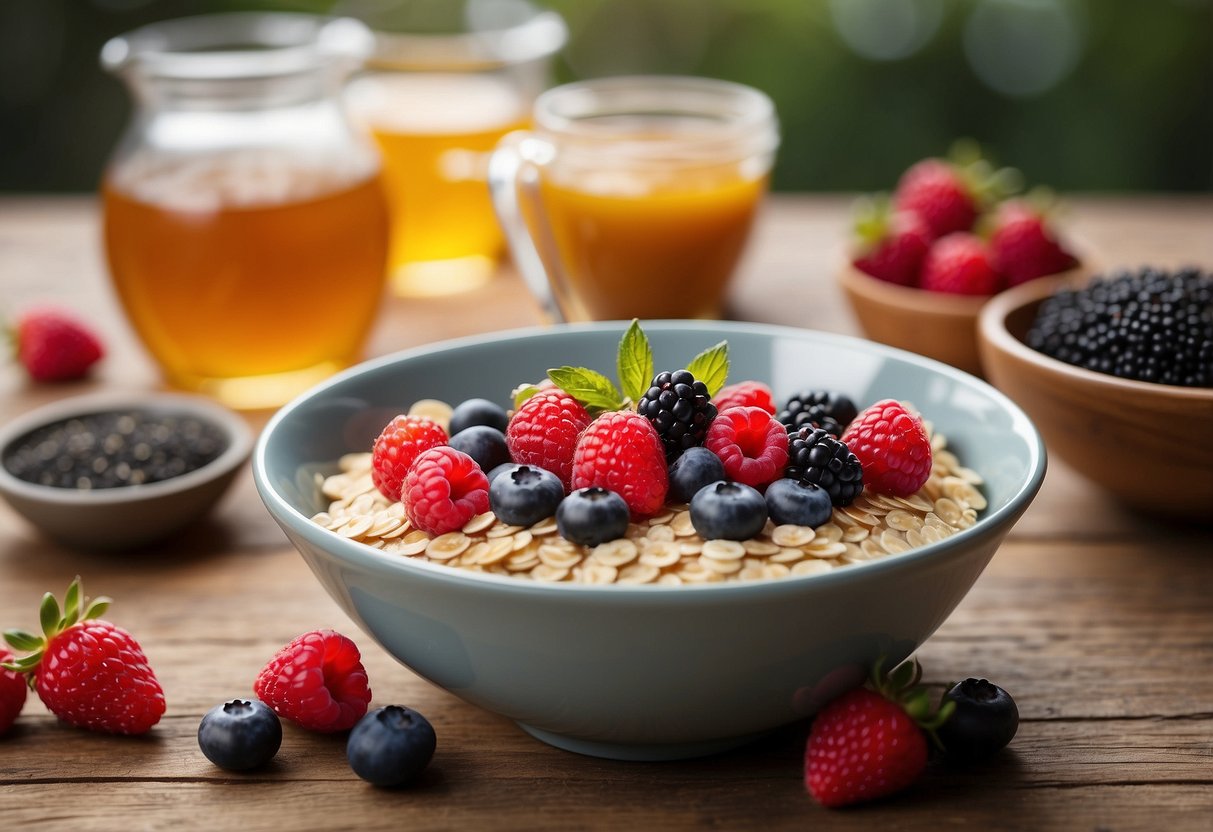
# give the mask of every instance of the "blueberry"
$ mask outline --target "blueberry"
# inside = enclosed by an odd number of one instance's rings
[[[430,762],[436,747],[436,736],[432,726],[425,717],[413,710],[402,706],[390,705],[368,712],[351,730],[347,743],[347,757],[352,770],[360,777],[377,786],[390,787],[404,785],[420,774]]]
[[[771,483],[766,490],[765,498],[770,518],[777,524],[785,524],[814,527],[822,525],[831,518],[833,506],[829,493],[818,485],[784,477]]]
[[[504,434],[496,428],[482,425],[474,425],[450,437],[450,446],[472,457],[483,471],[487,472],[500,465],[510,462],[510,456]]]
[[[984,679],[968,678],[952,687],[945,695],[945,699],[956,703],[955,711],[936,732],[949,756],[956,759],[973,761],[989,757],[1007,745],[1016,733],[1019,721],[1018,709],[1013,700],[1006,691]]]
[[[515,464],[511,462],[507,462],[493,467],[487,474],[490,484],[501,474],[514,468]]]
[[[223,769],[234,771],[248,770],[265,764],[275,756],[281,745],[282,731],[278,716],[260,700],[234,699],[211,709],[201,720],[198,730],[198,741],[203,754],[213,763]]]
[[[558,476],[546,470],[532,465],[510,465],[491,481],[489,492],[490,506],[499,520],[509,524],[528,527],[554,514],[564,497],[564,488]],[[472,427],[467,433],[477,429]]]
[[[559,534],[566,539],[581,545],[592,546],[623,537],[627,530],[630,514],[627,504],[619,494],[599,487],[590,487],[574,491],[561,502],[556,512],[557,523]]]
[[[761,494],[751,487],[741,483],[721,481],[709,485],[695,494],[690,503],[690,513],[692,524],[698,534],[706,540],[715,539],[746,540],[756,536],[765,525],[768,515],[767,504]]]
[[[449,422],[449,433],[452,437],[473,426],[488,426],[503,432],[507,429],[509,418],[507,412],[500,406],[488,400],[481,398],[472,398],[462,402],[453,409]]]
[[[694,495],[704,487],[712,483],[726,478],[723,464],[716,454],[704,447],[692,447],[684,451],[669,467],[669,500],[676,502],[689,503]]]

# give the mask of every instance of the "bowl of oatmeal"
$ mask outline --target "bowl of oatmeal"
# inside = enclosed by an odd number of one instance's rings
[[[388,653],[423,677],[473,704],[510,718],[539,740],[576,752],[619,759],[670,759],[718,752],[810,715],[829,699],[860,681],[875,658],[900,661],[926,640],[960,602],[1039,489],[1046,467],[1044,445],[1028,417],[994,387],[938,362],[859,339],[798,329],[741,323],[664,321],[644,323],[657,366],[673,368],[722,338],[728,342],[731,381],[761,380],[780,397],[811,387],[843,392],[861,407],[888,397],[912,404],[924,419],[934,451],[931,477],[917,493],[897,497],[865,491],[815,528],[771,523],[745,541],[703,540],[684,505],[676,504],[629,524],[626,536],[588,548],[564,541],[549,520],[524,529],[481,514],[453,533],[434,536],[410,527],[399,503],[385,499],[370,483],[367,454],[383,426],[415,404],[487,398],[508,408],[513,388],[563,364],[612,369],[624,323],[610,322],[521,330],[441,343],[364,363],[309,391],[273,416],[254,451],[254,475],[260,497],[330,595]]]

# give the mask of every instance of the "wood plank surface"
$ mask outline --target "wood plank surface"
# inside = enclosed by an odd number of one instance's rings
[[[89,591],[116,597],[112,618],[138,635],[167,693],[169,713],[148,738],[97,736],[61,725],[32,697],[14,732],[0,740],[0,829],[482,829],[700,828],[1213,830],[1213,540],[1209,529],[1164,524],[1128,514],[1055,461],[1041,493],[962,604],[919,653],[932,683],[985,674],[1014,693],[1024,722],[1009,751],[972,771],[935,765],[914,788],[893,800],[842,812],[823,811],[807,797],[800,779],[806,725],[791,726],[743,749],[700,760],[645,765],[598,760],[548,748],[503,719],[463,703],[397,664],[365,638],[326,595],[261,506],[247,471],[208,519],[172,542],[135,555],[83,555],[48,543],[0,504],[0,626],[36,627],[37,598],[81,573]],[[440,747],[421,784],[399,793],[374,789],[359,781],[344,762],[342,740],[286,727],[283,749],[270,768],[242,777],[212,767],[197,749],[194,733],[204,710],[228,697],[249,693],[254,673],[281,644],[303,631],[326,625],[360,641],[377,703],[403,702],[423,711],[435,724]],[[106,283],[93,200],[0,198],[0,306],[12,311],[45,300],[76,308],[98,322],[111,351],[94,380],[61,386],[33,386],[12,367],[0,368],[0,421],[60,397],[95,389],[157,388],[156,372],[130,333]],[[783,196],[770,202],[733,293],[731,316],[850,333],[856,326],[831,279],[842,255],[847,201],[837,197]],[[1071,219],[1082,240],[1106,265],[1196,262],[1213,266],[1213,198],[1132,197],[1074,200]],[[374,356],[437,339],[536,323],[540,319],[517,278],[507,270],[486,288],[458,298],[389,302],[368,341]],[[249,414],[254,428],[268,415]]]

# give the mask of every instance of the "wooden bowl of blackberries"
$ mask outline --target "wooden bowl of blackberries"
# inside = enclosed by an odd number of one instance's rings
[[[979,321],[981,357],[989,379],[1027,411],[1044,437],[1048,451],[1125,504],[1155,515],[1213,524],[1213,273],[1196,268],[1164,269],[1146,267],[1098,275],[1083,282],[1049,279],[1029,283],[996,297],[983,310]]]
[[[203,516],[221,496],[250,455],[253,435],[242,418],[220,405],[199,397],[162,393],[89,394],[62,400],[25,414],[0,428],[0,496],[44,535],[70,547],[89,550],[125,550],[163,540]]]

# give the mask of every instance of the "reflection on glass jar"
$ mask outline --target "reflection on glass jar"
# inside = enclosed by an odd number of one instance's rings
[[[138,110],[107,169],[102,187],[106,246],[112,280],[132,324],[173,385],[210,394],[235,407],[272,407],[357,359],[383,296],[389,220],[374,145],[347,124],[339,97],[342,83],[371,50],[371,33],[359,22],[289,14],[241,14],[194,17],[152,25],[106,43],[102,63],[129,83]]]
[[[393,4],[373,3],[362,17],[376,28],[376,46],[367,71],[352,82],[346,94],[353,115],[372,130],[383,156],[385,180],[392,209],[392,238],[389,269],[396,293],[411,296],[450,294],[478,286],[489,278],[504,247],[486,187],[487,158],[501,136],[528,123],[531,102],[546,84],[548,59],[563,45],[567,33],[562,19],[553,12],[541,12],[521,0],[428,0],[399,0]],[[365,5],[351,2],[341,8],[358,15]]]

